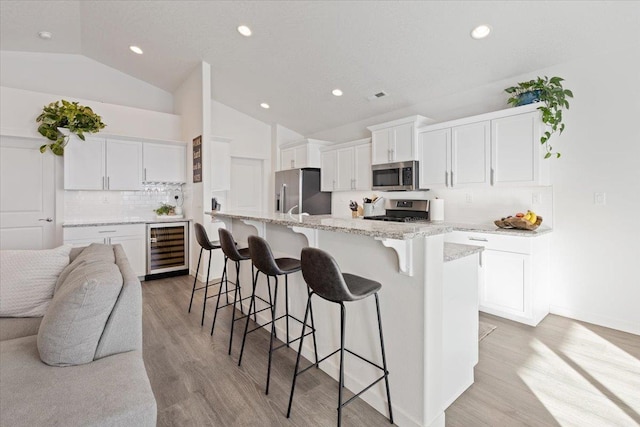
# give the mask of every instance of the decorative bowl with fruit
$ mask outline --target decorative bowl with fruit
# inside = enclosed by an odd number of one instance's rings
[[[495,225],[501,228],[508,229],[535,230],[539,227],[542,222],[543,218],[531,211],[527,211],[527,214],[518,213],[514,216],[504,217],[499,220],[494,221]]]

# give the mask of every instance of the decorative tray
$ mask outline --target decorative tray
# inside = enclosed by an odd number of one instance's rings
[[[507,218],[502,220],[497,220],[493,223],[500,228],[507,229],[512,229],[531,230],[531,231],[535,230],[539,227],[542,222],[543,218],[540,216],[538,216],[536,222],[532,223],[524,218],[514,217]]]

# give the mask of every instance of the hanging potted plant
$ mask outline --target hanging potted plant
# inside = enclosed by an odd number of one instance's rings
[[[540,102],[544,104],[537,108],[542,112],[542,120],[548,127],[540,139],[546,150],[545,159],[549,158],[554,154],[558,159],[562,154],[553,151],[553,147],[549,143],[550,137],[555,133],[561,134],[565,127],[562,117],[562,111],[564,108],[569,109],[569,103],[567,98],[573,98],[573,94],[569,89],[564,89],[561,82],[565,79],[558,77],[549,78],[545,76],[544,78],[538,77],[537,79],[518,83],[518,85],[505,89],[505,92],[511,95],[507,102],[514,106],[526,105],[535,102]]]
[[[90,107],[79,105],[79,102],[70,102],[63,100],[51,103],[43,108],[43,112],[36,118],[36,122],[41,124],[38,127],[38,132],[45,137],[53,142],[41,146],[40,150],[43,154],[48,147],[54,154],[61,156],[64,154],[64,147],[68,144],[70,133],[77,135],[81,140],[85,140],[84,133],[97,133],[106,126],[101,120],[101,116],[97,115]]]

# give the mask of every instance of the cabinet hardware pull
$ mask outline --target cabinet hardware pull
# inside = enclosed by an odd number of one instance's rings
[[[106,189],[105,188],[105,178],[103,175],[102,180],[102,190]]]
[[[468,239],[474,241],[488,242],[488,240],[487,238],[473,237],[469,236]]]
[[[107,189],[110,189],[110,178],[108,175],[106,179],[107,181]]]
[[[295,160],[291,160],[291,168],[294,168],[295,166]]]
[[[490,184],[493,185],[494,185],[494,170],[495,169],[491,168],[490,173]]]
[[[450,179],[451,183],[451,187],[454,187],[454,174],[453,169],[450,173],[451,178]]]
[[[113,233],[117,231],[115,230],[102,230],[104,231],[99,231],[99,233]]]
[[[142,180],[147,181],[147,170],[148,169],[144,168],[144,179]]]
[[[445,171],[445,186],[448,187],[449,185],[448,173],[449,172]]]

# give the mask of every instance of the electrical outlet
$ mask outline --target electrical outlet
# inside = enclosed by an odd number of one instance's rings
[[[470,193],[466,193],[465,195],[465,199],[466,203],[470,203],[469,204],[473,202],[473,199],[471,194]]]
[[[602,192],[595,192],[594,195],[594,205],[599,205],[603,206],[606,205],[606,193]]]
[[[534,192],[532,195],[532,204],[542,204],[542,194],[540,193]]]

